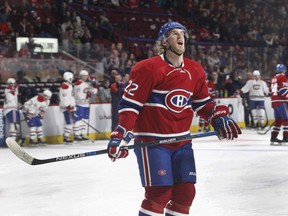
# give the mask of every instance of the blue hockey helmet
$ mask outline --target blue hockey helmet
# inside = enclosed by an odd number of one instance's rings
[[[283,64],[277,64],[276,67],[276,72],[279,73],[283,72],[285,70],[286,71],[287,70],[285,65]]]
[[[159,32],[158,35],[158,41],[161,41],[165,39],[166,35],[170,30],[175,29],[180,29],[184,31],[185,42],[186,41],[188,40],[188,32],[186,28],[185,26],[184,28],[184,26],[177,22],[168,22],[166,23],[161,27]]]

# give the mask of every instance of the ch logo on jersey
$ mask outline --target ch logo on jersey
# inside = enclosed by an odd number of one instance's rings
[[[254,84],[253,87],[254,90],[259,90],[260,89],[260,85],[258,84]]]
[[[172,91],[171,91],[166,95],[165,100],[165,104],[169,110],[173,111],[174,112],[179,113],[183,111],[187,105],[191,95],[191,93],[185,90],[181,89],[176,89]]]
[[[158,170],[158,175],[161,176],[165,176],[167,173],[167,171],[163,169],[159,169],[161,170]]]

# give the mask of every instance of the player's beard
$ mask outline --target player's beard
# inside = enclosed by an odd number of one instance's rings
[[[173,52],[173,53],[177,55],[181,55],[184,54],[185,50],[185,46],[183,43],[182,45],[175,43],[177,44],[171,45],[169,43],[169,45],[168,49]]]

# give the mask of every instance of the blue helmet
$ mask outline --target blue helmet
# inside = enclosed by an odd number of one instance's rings
[[[168,22],[166,23],[161,27],[159,32],[158,35],[158,41],[160,41],[164,39],[165,39],[166,35],[170,30],[175,29],[180,29],[184,31],[185,42],[186,41],[188,40],[188,32],[186,28],[187,27],[185,27],[179,23],[177,22]]]
[[[276,72],[279,73],[283,72],[285,70],[286,71],[287,70],[285,65],[283,64],[277,64],[276,67]]]

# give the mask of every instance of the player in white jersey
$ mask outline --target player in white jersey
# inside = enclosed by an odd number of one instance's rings
[[[247,81],[245,85],[241,88],[241,92],[245,94],[245,93],[249,92],[249,107],[251,111],[253,119],[254,124],[254,128],[259,126],[263,129],[264,128],[265,114],[264,97],[269,95],[269,90],[266,82],[260,79],[260,74],[259,70],[254,70],[253,73],[253,78],[255,79],[249,80]]]
[[[74,93],[76,105],[75,117],[74,128],[73,126],[74,131],[75,139],[79,141],[82,140],[87,140],[86,133],[87,135],[87,127],[89,118],[90,108],[90,102],[91,96],[97,94],[98,90],[96,84],[92,85],[92,83],[87,79],[89,79],[89,75],[88,71],[84,70],[81,70],[79,74],[80,79],[75,82],[74,87]]]
[[[25,119],[29,127],[30,142],[29,140],[30,145],[34,145],[38,143],[42,145],[46,145],[46,143],[43,139],[43,127],[42,121],[45,115],[45,113],[47,109],[50,104],[50,99],[52,95],[51,91],[47,89],[46,88],[43,92],[38,95],[35,96],[24,103],[24,107],[23,108]]]
[[[65,72],[63,75],[64,82],[61,84],[59,92],[59,101],[60,99],[59,106],[61,111],[63,112],[64,116],[65,123],[64,130],[64,142],[69,143],[73,142],[71,138],[72,129],[74,120],[75,120],[74,114],[75,108],[75,100],[74,95],[72,82],[74,78],[74,77],[73,73],[69,72]]]
[[[5,115],[8,120],[9,126],[9,136],[15,140],[19,136],[20,130],[19,131],[20,126],[19,122],[20,122],[19,108],[18,101],[18,86],[15,79],[10,77],[7,81],[7,86],[4,91],[5,97],[3,109],[4,117]]]

